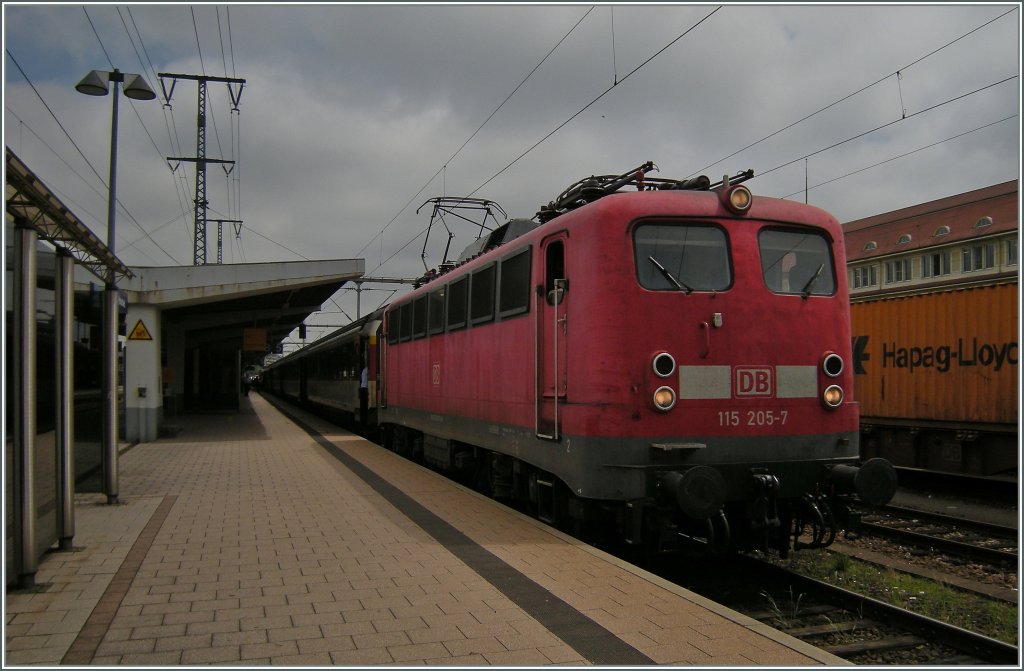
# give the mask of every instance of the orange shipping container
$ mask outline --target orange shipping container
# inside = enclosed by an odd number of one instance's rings
[[[851,305],[856,400],[860,403],[862,422],[901,420],[912,426],[916,420],[925,425],[969,425],[997,429],[996,425],[1016,425],[1018,420],[1018,285],[1013,283],[857,302]]]

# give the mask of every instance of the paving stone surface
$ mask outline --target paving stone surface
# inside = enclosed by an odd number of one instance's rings
[[[239,414],[183,416],[177,436],[135,446],[120,457],[120,504],[109,506],[101,495],[77,495],[75,552],[50,552],[35,577],[42,590],[5,595],[5,665],[380,665],[588,665],[601,662],[601,645],[629,651],[654,664],[748,665],[842,664],[836,659],[595,550],[361,439],[306,415],[301,420],[345,454],[341,461],[257,394],[250,394]],[[389,499],[359,474],[364,468],[383,477],[463,540],[448,544],[406,515],[396,496]],[[567,610],[557,617],[581,618],[601,636],[587,644],[555,626],[550,611],[557,605]],[[514,578],[521,587],[508,589],[501,581]]]

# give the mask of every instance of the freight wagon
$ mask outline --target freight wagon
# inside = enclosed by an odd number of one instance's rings
[[[1016,477],[1018,468],[1017,437],[1019,409],[1018,285],[1016,281],[929,293],[856,301],[851,306],[853,357],[856,397],[861,407],[862,457],[883,456],[897,466],[968,475]]]

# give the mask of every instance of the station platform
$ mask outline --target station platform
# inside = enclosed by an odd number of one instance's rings
[[[177,436],[135,445],[121,455],[119,504],[107,505],[104,495],[77,495],[74,550],[50,553],[42,560],[33,591],[7,593],[5,603],[5,665],[395,665],[536,666],[555,665],[703,665],[742,666],[847,665],[844,661],[663,580],[484,497],[350,433],[289,407],[294,421],[256,393],[243,399],[241,413],[183,416]]]

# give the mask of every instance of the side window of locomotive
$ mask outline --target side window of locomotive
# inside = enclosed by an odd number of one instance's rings
[[[396,309],[388,312],[388,320],[387,341],[389,345],[393,345],[399,343],[400,329],[400,309]]]
[[[473,325],[493,320],[494,315],[495,287],[496,265],[492,264],[471,274],[470,301],[470,320]]]
[[[423,296],[413,301],[413,319],[412,338],[417,339],[424,337],[427,331],[427,297]]]
[[[448,287],[447,318],[447,326],[449,330],[455,330],[466,327],[467,321],[468,287],[469,277],[467,276],[451,283]]]
[[[638,225],[634,233],[635,260],[638,282],[646,289],[658,291],[724,291],[732,286],[732,272],[728,242],[724,231],[717,226],[704,224],[679,224],[658,222]]]
[[[510,317],[528,312],[530,299],[531,259],[531,248],[527,248],[502,260],[500,274],[499,297],[499,313],[502,318]]]
[[[775,229],[767,228],[761,230],[758,236],[762,272],[766,286],[774,293],[810,296],[831,296],[836,292],[836,286],[830,242],[822,232],[791,229]]]
[[[432,335],[438,334],[443,332],[445,325],[445,288],[444,287],[434,291],[429,294],[428,303],[428,332]]]
[[[399,308],[400,312],[400,341],[405,342],[411,339],[413,322],[412,315],[413,304],[410,302],[404,304]]]

